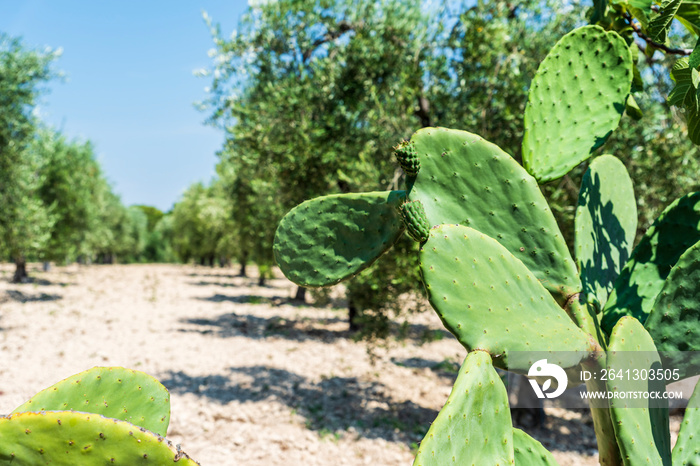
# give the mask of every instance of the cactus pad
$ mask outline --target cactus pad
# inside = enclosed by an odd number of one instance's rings
[[[690,399],[682,421],[677,441],[672,453],[673,466],[695,466],[700,465],[700,443],[698,443],[698,437],[700,434],[700,382],[698,382]]]
[[[539,181],[544,182],[559,178],[590,156],[592,152],[603,144],[612,131],[617,128],[631,87],[633,72],[631,52],[623,39],[616,32],[607,32],[597,26],[586,26],[568,33],[554,46],[540,65],[531,85],[524,115],[524,135],[522,150],[524,167]]]
[[[411,175],[415,175],[419,172],[421,165],[413,142],[407,141],[403,141],[394,148],[394,154],[399,164],[406,174]]]
[[[625,466],[635,466],[643,464],[671,465],[671,458],[668,403],[668,399],[629,398],[614,398],[610,400],[610,411],[616,438]],[[616,325],[610,337],[607,365],[609,370],[625,372],[631,368],[653,370],[661,368],[661,362],[653,341],[640,322],[632,317],[623,317]],[[643,378],[623,377],[608,377],[607,390],[614,392],[628,392],[665,391],[665,384],[663,380],[647,380]]]
[[[126,421],[149,430],[159,435],[166,436],[170,415],[170,400],[168,390],[151,376],[145,373],[119,367],[96,367],[70,377],[38,393],[28,401],[13,411],[13,413],[46,411],[62,411],[71,410],[99,414],[107,417]]]
[[[593,298],[599,310],[603,307],[616,279],[631,253],[636,231],[637,223],[636,203],[632,183],[625,167],[618,159],[611,155],[604,155],[593,160],[582,181],[575,218],[575,250],[584,292],[588,298]]]
[[[509,465],[514,463],[513,442],[513,432],[506,389],[494,368],[488,354],[482,351],[474,351],[469,354],[460,370],[449,397],[421,443],[413,466],[460,464]]]
[[[515,465],[520,466],[559,466],[551,453],[539,442],[520,429],[514,428],[513,434]]]
[[[430,226],[427,219],[424,207],[420,201],[416,200],[417,201],[408,201],[402,204],[400,208],[401,215],[405,225],[407,234],[413,239],[418,242],[423,242],[427,240],[429,234]]]
[[[696,375],[700,372],[700,241],[686,251],[680,258],[669,274],[645,323],[645,327],[649,332],[653,339],[659,352],[663,354],[665,367],[679,370],[680,378]]]
[[[198,464],[182,452],[178,451],[164,438],[127,422],[103,417],[97,414],[68,411],[51,412],[24,412],[0,418],[0,465],[42,465],[47,464],[69,466],[100,466],[108,464],[137,465],[156,465],[173,464],[177,461],[178,465],[193,466]]]
[[[420,254],[421,270],[431,304],[447,327],[469,351],[479,349],[490,352],[496,366],[525,373],[536,360],[547,357],[554,363],[566,368],[576,366],[591,350],[588,336],[576,326],[527,268],[494,239],[468,227],[452,225],[443,225],[431,230],[429,239],[423,246]],[[527,352],[532,358],[519,356],[510,361],[508,356],[514,352]],[[550,352],[556,353],[536,357],[533,352]]]
[[[664,210],[645,234],[635,249],[616,281],[605,308],[601,326],[608,334],[622,316],[631,315],[641,322],[645,322],[668,275],[682,254],[691,246],[700,240],[700,192],[689,194],[676,200]]]
[[[330,286],[355,275],[368,267],[397,241],[404,228],[398,209],[405,196],[404,191],[330,195],[308,200],[292,209],[281,221],[276,232],[274,244],[274,253],[276,261],[287,278],[301,286],[315,287]]]
[[[578,271],[556,222],[535,180],[511,157],[495,145],[467,132],[440,128],[424,128],[412,136],[422,167],[420,173],[413,179],[409,179],[409,199],[422,201],[430,225],[451,224],[465,225],[485,233],[498,241],[523,262],[553,295],[560,305],[564,304],[569,296],[580,291]]]

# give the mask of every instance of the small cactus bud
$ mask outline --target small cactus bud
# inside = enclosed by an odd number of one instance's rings
[[[409,141],[403,141],[394,148],[394,154],[402,169],[409,175],[416,175],[420,169],[420,161],[419,159],[413,143]]]
[[[424,207],[420,200],[413,201],[407,201],[400,206],[400,212],[403,220],[406,227],[406,231],[411,238],[418,242],[423,242],[427,240],[429,235],[430,226],[428,222]]]

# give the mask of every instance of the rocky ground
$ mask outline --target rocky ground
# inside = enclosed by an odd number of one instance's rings
[[[39,390],[73,374],[95,366],[122,366],[144,371],[158,378],[172,393],[172,414],[168,437],[204,466],[241,464],[250,465],[410,465],[415,447],[446,400],[465,351],[444,329],[432,313],[411,316],[403,338],[379,347],[351,340],[343,308],[300,306],[288,303],[295,287],[283,278],[271,280],[263,287],[257,286],[257,278],[238,277],[234,269],[170,265],[82,266],[57,267],[43,273],[38,265],[30,268],[33,280],[19,285],[10,284],[12,266],[0,267],[0,413],[8,413]],[[528,431],[553,452],[561,465],[597,465],[593,428],[587,413],[552,408],[543,427]]]

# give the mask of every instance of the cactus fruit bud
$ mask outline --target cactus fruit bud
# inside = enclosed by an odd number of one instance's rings
[[[404,202],[400,207],[400,212],[403,220],[406,227],[406,231],[411,238],[418,242],[423,242],[427,240],[429,235],[430,225],[428,222],[424,207],[420,200]]]
[[[401,141],[394,149],[394,154],[402,169],[409,175],[416,175],[420,169],[420,162],[413,142],[409,141]]]

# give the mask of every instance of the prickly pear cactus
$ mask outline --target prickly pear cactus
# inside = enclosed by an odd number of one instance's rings
[[[120,419],[142,427],[162,436],[166,435],[170,417],[170,398],[167,389],[154,378],[142,372],[118,367],[97,367],[72,376],[54,385],[43,390],[13,411],[13,413],[45,411],[61,411],[72,410],[99,414],[109,418]]]
[[[490,353],[497,367],[526,372],[535,359],[518,358],[512,362],[509,357],[512,352],[554,352],[552,362],[566,368],[575,366],[593,350],[588,336],[576,326],[530,271],[522,263],[495,240],[469,227],[453,225],[442,225],[430,231],[430,237],[420,252],[421,270],[430,302],[446,326],[468,350],[480,349]]]
[[[394,154],[397,161],[407,175],[417,175],[421,166],[420,160],[417,155],[414,143],[410,141],[401,141],[395,148]]]
[[[615,32],[607,32],[597,26],[587,26],[575,30],[564,36],[551,50],[541,64],[532,81],[524,116],[525,129],[522,150],[524,167],[541,183],[559,178],[590,156],[593,151],[602,145],[619,124],[632,83],[632,58],[630,50],[625,41]]]
[[[679,370],[679,377],[683,378],[700,374],[700,241],[687,250],[680,258],[667,277],[650,313],[644,325],[656,344],[657,349],[663,353],[665,367]]]
[[[620,160],[611,155],[604,155],[594,159],[582,180],[575,220],[575,251],[584,291],[590,301],[594,302],[599,311],[606,302],[609,294],[622,268],[630,256],[637,227],[637,211],[632,183],[625,167]]]
[[[637,399],[613,398],[610,402],[610,409],[615,433],[625,466],[635,466],[643,464],[671,465],[671,457],[668,403],[668,399]],[[661,368],[661,361],[653,341],[640,322],[632,317],[624,317],[616,325],[610,337],[608,369],[615,371],[635,368],[651,370]],[[609,391],[634,393],[650,391],[665,391],[665,383],[661,380],[650,380],[621,377],[608,379],[607,386]]]
[[[559,466],[551,453],[538,441],[529,436],[528,434],[517,428],[513,429],[514,452],[515,465],[540,466]]]
[[[581,286],[576,267],[554,218],[535,180],[511,157],[495,145],[471,133],[443,128],[423,128],[412,136],[422,167],[417,177],[408,180],[408,199],[422,201],[430,225],[451,224],[466,225],[494,238],[525,264],[562,305],[570,295],[580,291]]]
[[[514,464],[513,431],[506,389],[492,364],[491,357],[484,351],[475,351],[470,353],[465,360],[449,397],[421,443],[413,466],[440,466],[448,464],[467,464],[465,460],[470,458],[470,464],[509,465]]]
[[[52,411],[50,412],[23,412],[0,418],[0,465],[42,465],[46,464],[70,466],[100,466],[108,464],[121,464],[126,465],[145,464],[160,465],[173,464],[194,466],[198,464],[159,435],[124,421],[102,417],[96,414],[67,411]]]
[[[275,259],[283,272],[290,280],[302,286],[317,287],[333,285],[357,274],[369,266],[395,243],[405,229],[397,208],[406,197],[403,191],[331,195],[304,202],[288,213],[279,224],[275,237],[274,250]]]
[[[677,441],[672,452],[672,462],[673,466],[693,466],[700,465],[700,445],[698,442],[698,435],[700,435],[700,382],[698,382],[690,399],[682,421]]]
[[[418,242],[423,242],[427,240],[430,228],[426,215],[425,210],[420,200],[408,201],[403,203],[400,208],[401,215],[405,225],[407,234],[413,239]]]
[[[691,246],[700,240],[700,192],[686,195],[675,201],[664,210],[644,235],[634,250],[615,283],[612,291],[603,311],[602,327],[608,334],[620,318],[627,315],[633,316],[641,322],[645,322],[668,275],[682,254]]]

